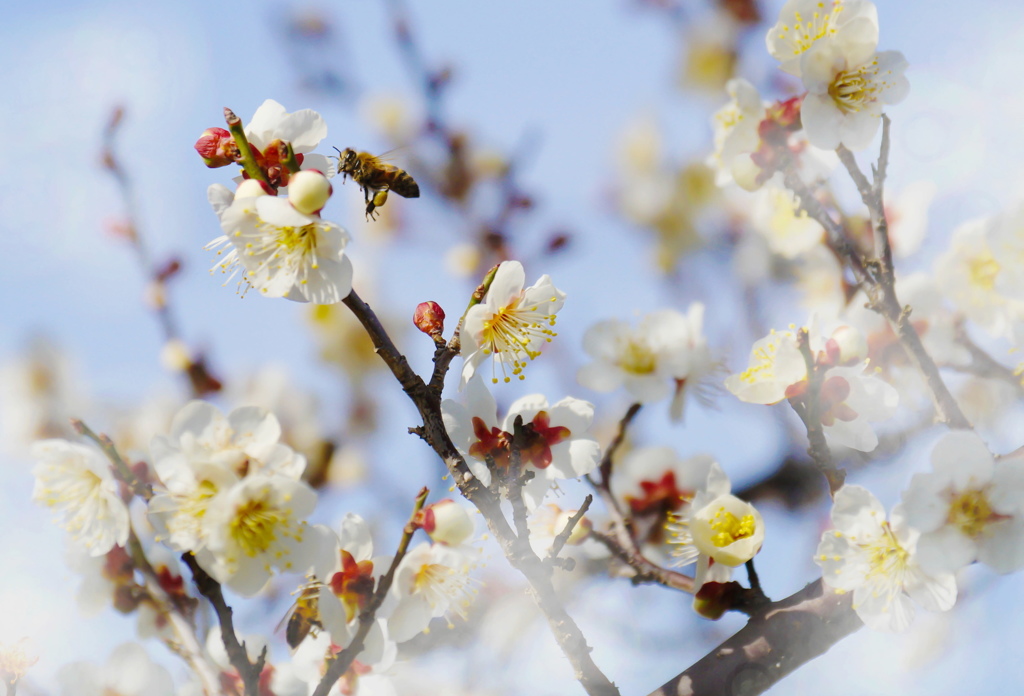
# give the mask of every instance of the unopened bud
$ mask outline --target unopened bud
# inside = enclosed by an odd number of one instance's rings
[[[836,365],[848,365],[861,362],[868,356],[868,344],[866,339],[858,329],[845,325],[837,328],[826,342],[826,350],[832,363]]]
[[[433,541],[450,546],[457,546],[468,540],[472,535],[475,529],[474,523],[465,508],[450,499],[444,499],[424,508],[422,515],[421,525]]]
[[[235,144],[230,132],[222,128],[215,127],[206,129],[197,141],[194,146],[208,168],[219,168],[234,163]]]
[[[428,301],[417,305],[413,318],[414,324],[419,330],[431,336],[438,336],[444,331],[444,322],[445,314],[442,308],[436,302]]]
[[[694,596],[693,608],[700,616],[712,620],[717,620],[736,603],[738,593],[742,591],[742,586],[735,582],[720,583],[716,582],[706,582]]]
[[[267,185],[260,181],[255,179],[244,179],[238,186],[235,193],[235,199],[255,197],[265,195],[272,195],[272,193]]]
[[[317,170],[305,170],[298,172],[291,176],[288,185],[288,198],[293,207],[301,213],[308,215],[317,214],[326,204],[332,193],[332,187],[326,176]]]
[[[174,339],[167,342],[160,351],[160,360],[163,366],[168,370],[185,372],[192,366],[192,362],[188,347],[180,340]]]

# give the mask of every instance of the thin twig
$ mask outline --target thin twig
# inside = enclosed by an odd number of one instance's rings
[[[555,560],[571,536],[575,528],[586,514],[593,500],[593,496],[588,494],[580,507],[574,515],[570,517],[565,526],[561,531],[554,539],[546,559],[549,563]]]
[[[869,210],[875,234],[878,259],[864,264],[870,284],[868,291],[870,307],[886,319],[898,337],[909,358],[926,379],[938,418],[954,429],[969,429],[971,425],[943,380],[935,363],[924,347],[919,335],[909,320],[911,309],[900,304],[895,289],[895,274],[886,214],[884,208],[884,182],[887,172],[890,143],[890,120],[883,115],[882,140],[878,162],[873,171],[874,181],[869,185],[851,152],[842,148],[837,151],[844,165],[857,186],[864,204]]]
[[[182,561],[189,567],[198,590],[212,605],[217,616],[225,649],[230,661],[242,680],[246,696],[259,696],[259,682],[265,663],[267,651],[265,646],[255,663],[250,662],[244,641],[240,642],[235,632],[231,607],[225,601],[220,584],[209,575],[199,564],[191,551],[181,555]]]
[[[815,465],[825,475],[832,497],[843,486],[846,474],[845,469],[836,466],[825,437],[821,420],[820,396],[824,371],[817,366],[809,344],[809,337],[806,329],[801,329],[798,333],[797,344],[806,364],[807,374],[807,388],[802,396],[792,398],[788,401],[804,423],[809,443],[808,453]]]
[[[376,620],[376,613],[385,600],[392,584],[398,567],[405,556],[414,533],[419,528],[416,522],[417,516],[424,506],[429,492],[424,486],[415,499],[412,513],[405,527],[394,557],[387,571],[380,579],[372,597],[367,606],[358,617],[359,626],[349,645],[331,660],[329,667],[314,692],[312,696],[326,696],[337,680],[345,674],[364,647],[365,640]]]

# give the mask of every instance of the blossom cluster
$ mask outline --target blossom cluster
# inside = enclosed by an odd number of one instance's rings
[[[957,430],[946,434],[933,448],[931,472],[916,474],[887,522],[884,509],[872,494],[860,486],[846,485],[836,493],[831,518],[836,529],[824,533],[815,560],[822,569],[824,582],[838,591],[853,591],[853,607],[866,624],[879,630],[902,631],[910,627],[915,603],[932,611],[946,611],[954,605],[957,595],[956,572],[976,561],[1004,574],[1024,567],[1024,461],[1015,456],[996,460],[976,433]]]
[[[319,214],[333,192],[328,177],[334,170],[325,156],[311,153],[327,135],[327,125],[319,114],[310,109],[289,113],[275,100],[266,100],[243,130],[264,179],[243,178],[234,191],[220,184],[210,185],[208,199],[220,221],[223,235],[211,241],[207,248],[217,249],[222,258],[213,268],[232,277],[240,272],[242,282],[268,297],[284,297],[294,301],[332,304],[342,301],[351,291],[353,267],[345,252],[350,234],[335,223],[323,220]],[[209,129],[195,146],[210,166],[224,166],[235,161],[226,155],[211,157],[210,152],[230,152],[239,146],[225,129]],[[291,173],[279,154],[289,144],[300,170]]]

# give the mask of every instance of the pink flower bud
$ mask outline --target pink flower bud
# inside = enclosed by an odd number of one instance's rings
[[[219,168],[235,162],[234,155],[236,147],[230,132],[222,128],[207,128],[197,141],[194,146],[208,168]]]
[[[422,515],[422,527],[433,541],[450,546],[457,546],[468,540],[473,534],[475,525],[465,508],[450,499],[444,499],[424,508]]]
[[[306,215],[318,214],[332,195],[332,187],[328,179],[321,172],[314,170],[305,170],[298,172],[291,176],[288,185],[288,195],[289,201],[296,210]]]
[[[837,328],[826,342],[826,351],[833,364],[840,365],[849,365],[863,361],[868,353],[868,343],[862,333],[855,328],[843,325]]]
[[[444,331],[444,322],[445,314],[442,308],[436,302],[428,301],[418,304],[413,317],[414,325],[421,331],[431,336],[438,336]]]

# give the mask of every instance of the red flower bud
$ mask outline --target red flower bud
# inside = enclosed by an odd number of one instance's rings
[[[234,154],[236,147],[230,132],[222,128],[213,127],[205,130],[194,146],[208,168],[216,168],[225,166],[235,162]]]
[[[430,301],[419,303],[415,311],[413,320],[416,327],[421,331],[433,337],[438,336],[443,332],[445,314],[442,308],[436,302]]]

